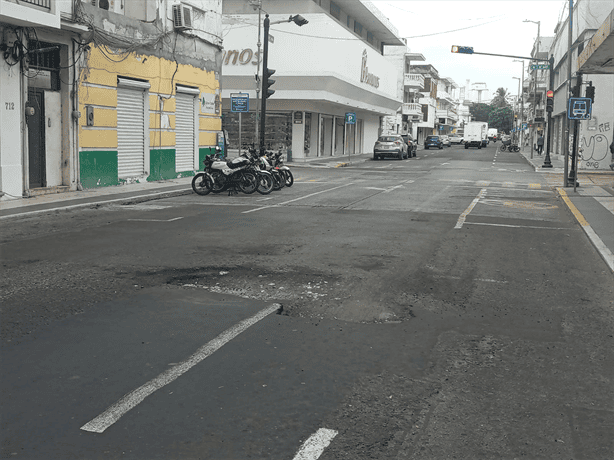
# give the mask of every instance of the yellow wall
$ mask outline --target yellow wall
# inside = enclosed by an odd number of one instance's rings
[[[149,108],[150,148],[175,147],[175,110],[174,85],[179,84],[200,88],[200,99],[204,93],[214,94],[220,91],[219,81],[215,76],[215,72],[181,64],[177,66],[176,62],[153,56],[131,54],[118,56],[112,55],[107,48],[104,54],[99,47],[93,45],[87,56],[87,64],[80,77],[79,94],[79,107],[82,115],[79,122],[80,148],[117,149],[117,76],[147,80],[151,86],[149,90]],[[199,117],[199,147],[216,146],[216,135],[208,131],[221,131],[221,116],[212,114]],[[90,127],[86,126],[86,105],[94,105],[94,126]]]

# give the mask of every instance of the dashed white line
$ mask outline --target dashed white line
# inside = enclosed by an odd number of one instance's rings
[[[109,427],[116,422],[126,413],[156,391],[170,383],[212,354],[231,340],[262,319],[279,309],[280,304],[273,304],[251,317],[241,321],[225,331],[209,342],[201,347],[193,354],[183,361],[169,369],[135,390],[125,395],[94,419],[82,426],[81,430],[98,433],[102,433]]]
[[[294,460],[315,460],[319,458],[331,442],[334,437],[339,433],[333,429],[320,428],[317,432],[311,435],[303,444],[293,459]]]
[[[319,194],[324,193],[348,186],[354,183],[349,183],[340,186],[329,189],[324,190],[300,197],[295,199],[272,205],[253,209],[247,211],[243,211],[243,213],[249,213],[274,207],[282,206],[286,204],[308,198]]]

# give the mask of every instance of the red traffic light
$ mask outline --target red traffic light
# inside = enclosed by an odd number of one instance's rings
[[[554,91],[552,90],[548,90],[546,94],[547,98],[553,98],[554,96]]]

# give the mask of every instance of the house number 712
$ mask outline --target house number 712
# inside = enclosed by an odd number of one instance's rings
[[[13,102],[5,102],[6,110],[14,110],[15,106],[15,103]]]

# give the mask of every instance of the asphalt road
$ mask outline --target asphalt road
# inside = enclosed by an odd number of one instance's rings
[[[613,351],[614,339],[613,276],[550,186],[547,174],[536,173],[518,153],[498,152],[493,145],[481,150],[456,147],[418,152],[417,159],[370,161],[343,169],[294,168],[295,185],[270,195],[190,195],[124,205],[110,204],[4,220],[1,234],[2,458],[45,459],[417,459],[466,458],[597,459],[614,457]]]

